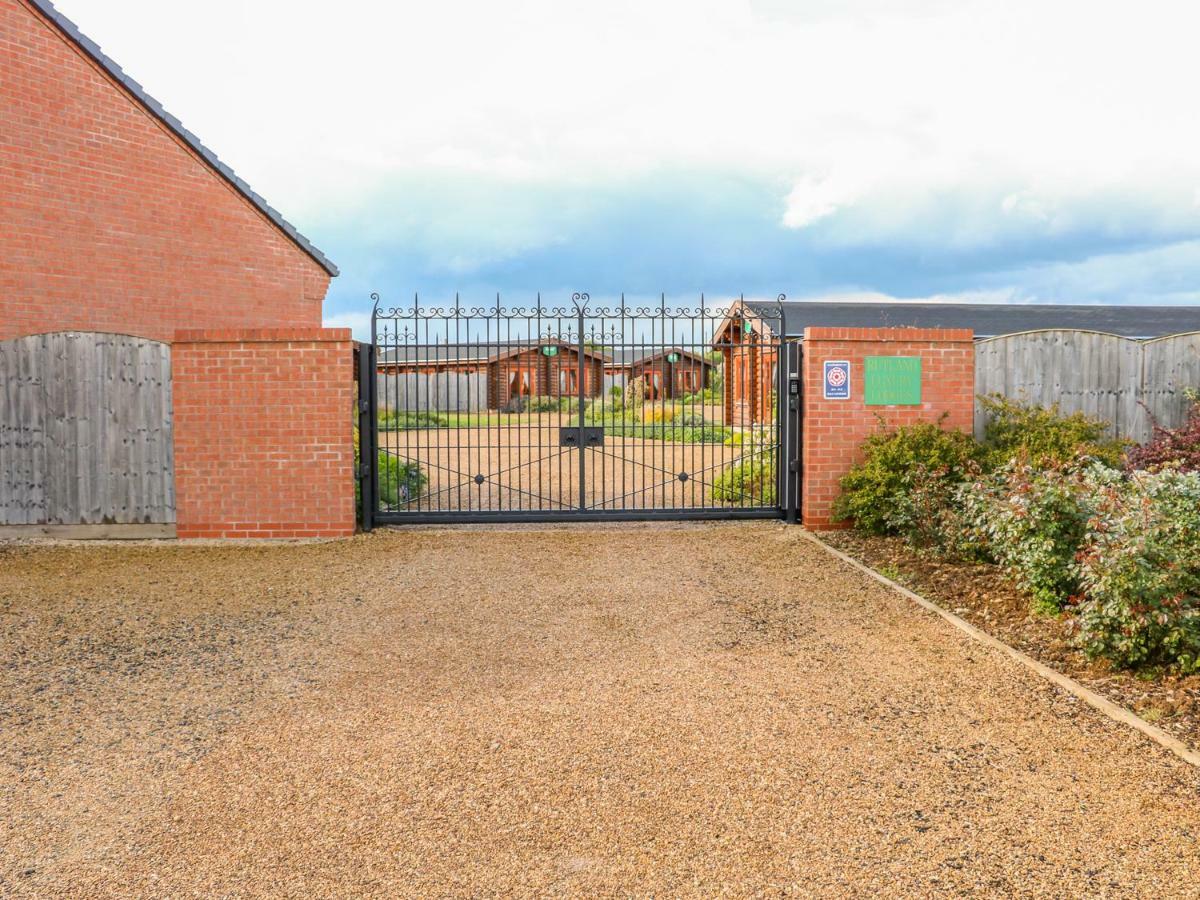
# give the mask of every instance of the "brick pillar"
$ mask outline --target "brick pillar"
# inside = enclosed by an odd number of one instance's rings
[[[923,421],[938,422],[945,413],[944,427],[972,432],[974,405],[974,352],[973,331],[966,329],[862,328],[808,328],[805,334],[802,377],[804,393],[802,515],[804,526],[818,530],[845,527],[848,523],[835,521],[832,511],[841,478],[861,457],[860,445],[866,437],[880,428],[880,419],[889,428]],[[864,370],[866,357],[919,357],[921,361],[921,397],[918,405],[879,406],[866,404]],[[845,361],[850,363],[850,395],[848,399],[824,399],[824,362]]]
[[[352,425],[356,398],[351,337],[349,329],[293,328],[292,329],[177,331],[173,351],[173,391],[178,537],[263,538],[332,537],[352,534],[355,529],[355,493]]]

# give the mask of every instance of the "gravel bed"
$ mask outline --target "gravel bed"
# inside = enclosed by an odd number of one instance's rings
[[[777,522],[701,525],[384,531],[337,543],[257,546],[25,546],[0,549],[0,895],[157,897],[567,895],[1200,896],[1200,772],[850,568]]]
[[[1068,675],[1200,751],[1200,676],[1181,677],[1148,672],[1137,673],[1114,668],[1102,660],[1090,660],[1076,647],[1070,616],[1055,617],[1034,611],[1030,598],[1012,583],[996,566],[947,560],[930,554],[915,553],[901,539],[860,535],[853,532],[839,532],[822,536],[832,545],[893,578],[1023,652]]]

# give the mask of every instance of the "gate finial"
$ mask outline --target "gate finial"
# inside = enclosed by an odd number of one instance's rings
[[[379,292],[371,292],[370,298],[373,302],[373,306],[371,316],[371,342],[373,346],[377,343],[377,334],[376,325],[381,298]]]

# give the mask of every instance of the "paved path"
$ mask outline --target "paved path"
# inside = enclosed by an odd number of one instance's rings
[[[241,548],[129,547],[0,550],[0,842],[0,894],[155,896],[808,895],[1200,896],[1200,773],[829,557],[792,530],[773,523],[673,527],[389,532],[338,544]]]

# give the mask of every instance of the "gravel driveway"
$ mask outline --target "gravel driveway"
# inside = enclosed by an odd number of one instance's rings
[[[838,895],[1200,896],[1200,773],[840,563],[781,524],[381,532],[341,543],[244,547],[68,546],[0,548],[0,895],[81,896]]]

